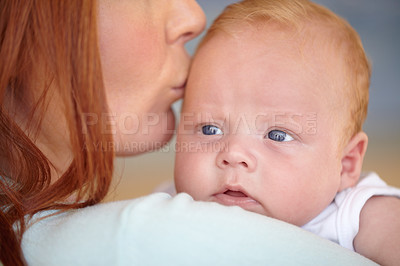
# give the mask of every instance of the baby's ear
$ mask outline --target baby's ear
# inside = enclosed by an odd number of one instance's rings
[[[342,166],[341,177],[341,182],[339,191],[340,191],[346,188],[354,186],[357,182],[360,176],[362,168],[362,165],[368,142],[368,138],[366,134],[362,131],[353,136],[344,148],[341,161]]]

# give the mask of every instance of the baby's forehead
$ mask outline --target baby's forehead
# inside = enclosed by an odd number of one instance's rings
[[[346,70],[346,63],[345,55],[336,47],[340,45],[335,43],[333,35],[334,29],[328,26],[315,25],[313,23],[297,27],[280,23],[270,22],[257,23],[237,22],[237,23],[227,26],[225,30],[214,33],[207,41],[217,38],[225,42],[225,47],[233,46],[237,46],[237,54],[232,56],[240,57],[240,49],[242,51],[251,49],[254,56],[261,59],[266,56],[273,58],[278,61],[282,58],[288,58],[300,68],[306,69],[310,76],[314,75],[317,78],[325,78],[328,86],[333,87],[340,88],[348,77]]]
[[[227,68],[231,69],[232,64],[240,64],[244,66],[239,71],[250,68],[248,79],[258,76],[261,83],[269,84],[270,80],[279,77],[273,73],[287,73],[278,76],[288,82],[279,82],[275,83],[277,89],[292,90],[290,93],[316,96],[309,99],[312,104],[312,99],[321,100],[328,103],[325,108],[337,108],[339,103],[343,103],[344,94],[338,92],[343,86],[345,72],[341,59],[334,55],[334,49],[327,40],[326,33],[321,29],[303,30],[274,23],[256,25],[247,23],[240,23],[224,31],[219,31],[215,33],[203,44],[198,52],[198,56],[204,63],[197,64],[196,57],[193,68],[203,67],[219,73],[225,73]],[[293,86],[284,86],[295,84],[300,77],[305,83],[309,83],[309,89],[293,91]],[[231,79],[237,79],[237,74],[231,73]],[[266,92],[258,90],[256,92],[261,94]],[[266,99],[261,97],[259,101]],[[225,54],[222,56],[216,53]],[[203,75],[201,80],[205,80]],[[226,63],[222,62],[225,58]]]
[[[250,41],[254,41],[259,43],[259,50],[270,51],[268,44],[275,43],[281,44],[275,47],[281,50],[285,49],[288,56],[300,55],[305,59],[311,59],[306,56],[308,55],[315,58],[315,56],[328,58],[343,59],[334,54],[334,50],[338,50],[338,46],[342,38],[336,33],[335,28],[327,24],[319,24],[312,22],[305,22],[299,25],[288,25],[273,21],[261,22],[241,22],[239,21],[226,27],[221,33],[236,40],[244,46]]]

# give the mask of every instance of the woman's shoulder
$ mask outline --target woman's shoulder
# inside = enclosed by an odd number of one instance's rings
[[[348,265],[364,264],[368,262],[360,256],[296,227],[268,217],[245,211],[237,207],[228,207],[212,203],[194,201],[188,194],[179,194],[173,197],[165,193],[156,193],[139,199],[100,204],[86,208],[55,215],[36,222],[25,232],[22,245],[25,256],[30,265],[72,265],[79,261],[80,264],[110,265],[158,265],[162,264],[177,265],[229,265],[302,264],[324,264],[331,262]],[[50,213],[41,213],[37,218]]]
[[[162,193],[157,193],[146,197],[129,200],[103,203],[81,209],[75,209],[60,213],[56,211],[46,211],[36,214],[28,223],[28,228],[23,236],[22,245],[24,255],[30,265],[72,265],[79,261],[97,265],[112,264],[117,261],[118,253],[124,249],[120,247],[128,243],[129,237],[127,232],[132,227],[136,227],[133,221],[143,218],[149,214],[142,214],[159,209],[160,205],[167,203],[171,198],[168,194]]]

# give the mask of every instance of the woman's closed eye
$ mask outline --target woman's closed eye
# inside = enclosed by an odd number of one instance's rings
[[[290,135],[283,131],[279,130],[273,130],[269,131],[266,137],[267,137],[272,140],[278,142],[286,142],[294,140],[294,138]]]
[[[202,129],[202,133],[205,135],[221,135],[223,134],[222,130],[218,127],[213,125],[205,125],[200,129]]]

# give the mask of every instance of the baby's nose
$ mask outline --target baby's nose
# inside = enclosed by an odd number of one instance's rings
[[[216,163],[219,168],[223,169],[229,167],[238,168],[246,170],[251,172],[255,170],[257,166],[257,161],[255,157],[248,149],[236,144],[233,145],[230,145],[225,149],[219,152],[216,159]]]

